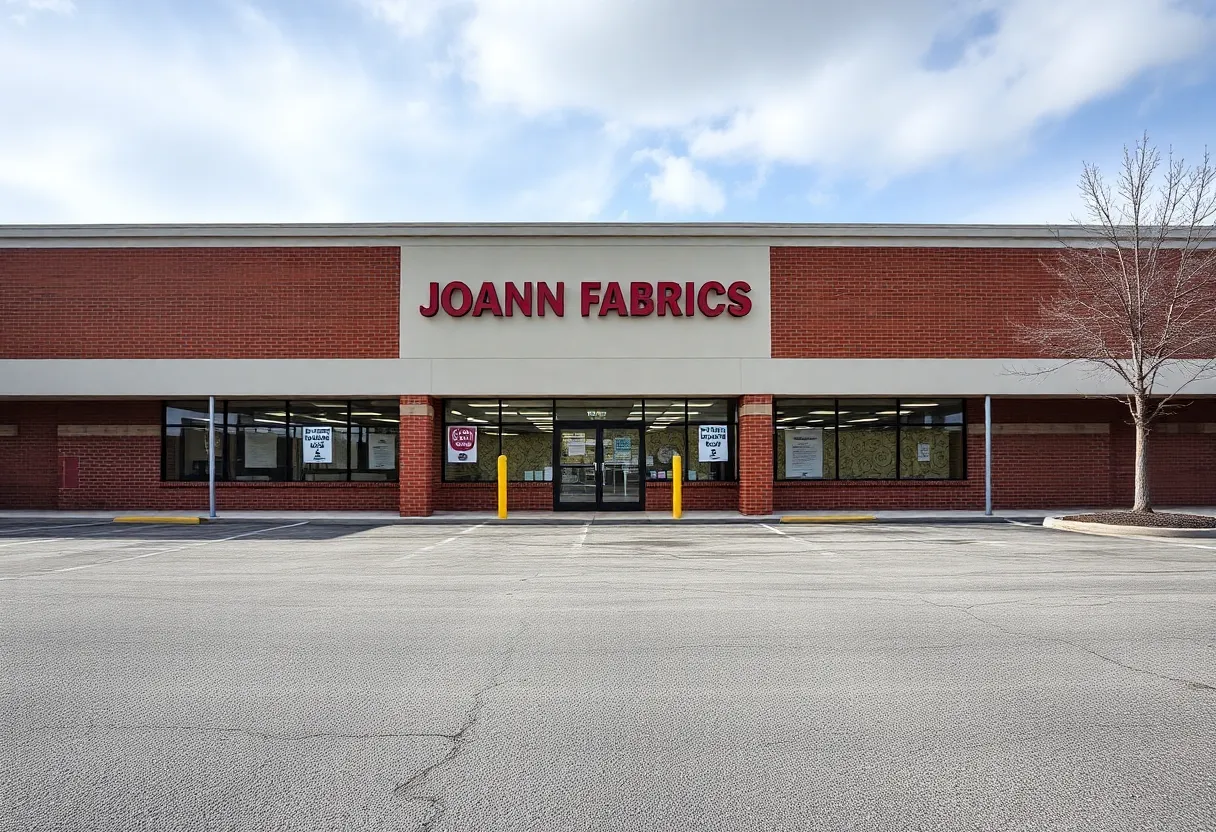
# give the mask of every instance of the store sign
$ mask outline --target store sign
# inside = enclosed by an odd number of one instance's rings
[[[331,427],[303,427],[303,438],[302,462],[308,464],[327,464],[333,462],[333,433]]]
[[[811,428],[780,431],[784,434],[785,464],[785,478],[823,478],[823,428]]]
[[[477,463],[477,431],[476,427],[452,426],[447,429],[447,461],[451,463]]]
[[[716,317],[726,314],[732,317],[744,317],[751,311],[750,284],[741,280],[726,285],[716,280],[701,283],[667,281],[630,283],[585,281],[579,284],[579,308],[582,317],[668,317]],[[428,303],[418,308],[423,317],[435,317],[441,312],[450,317],[513,317],[517,314],[527,317],[565,316],[565,282],[506,282],[501,289],[493,282],[483,282],[477,289],[461,281],[444,283],[430,282]]]
[[[699,429],[699,445],[698,462],[723,462],[728,461],[728,428],[724,425],[701,425]]]

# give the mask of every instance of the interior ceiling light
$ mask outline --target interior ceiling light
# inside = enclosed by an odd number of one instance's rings
[[[382,412],[378,411],[356,411],[351,413],[352,416],[380,416]]]
[[[378,418],[373,421],[385,422],[387,423],[398,424],[399,420],[395,419],[383,418]]]
[[[809,411],[811,415],[835,415],[835,411],[821,410],[817,410],[813,411]],[[846,413],[849,411],[840,411]]]
[[[779,422],[784,422],[796,420],[802,418],[801,416],[789,416],[787,417],[783,417],[776,420]],[[816,421],[822,421],[821,419]]]
[[[902,402],[899,404],[903,407],[922,408],[939,406],[939,403],[935,402]]]
[[[488,424],[488,421],[486,420],[473,417],[466,417],[466,421],[473,423]]]
[[[706,402],[702,403],[698,402],[690,402],[689,405],[691,407],[712,407],[712,402]]]
[[[470,406],[485,409],[497,409],[499,405],[496,403],[470,403]]]

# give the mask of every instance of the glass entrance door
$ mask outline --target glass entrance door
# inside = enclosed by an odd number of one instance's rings
[[[589,425],[557,427],[559,469],[555,494],[556,509],[591,510],[640,510],[643,505],[642,493],[643,479],[641,475],[642,437],[640,428]]]

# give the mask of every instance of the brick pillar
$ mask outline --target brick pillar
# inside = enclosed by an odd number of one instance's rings
[[[746,515],[767,515],[773,512],[773,410],[772,397],[768,395],[750,395],[741,397],[739,408],[739,511]]]
[[[433,511],[434,483],[437,472],[437,446],[435,440],[436,402],[427,396],[402,396],[400,400],[400,421],[398,471],[399,475],[399,512],[401,516],[430,516]]]

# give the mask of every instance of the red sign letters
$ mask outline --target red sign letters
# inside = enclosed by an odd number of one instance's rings
[[[751,311],[750,284],[740,280],[727,286],[715,280],[702,283],[665,281],[620,283],[615,281],[606,283],[584,281],[579,288],[580,311],[581,317],[644,317],[653,315],[679,317],[716,317],[725,314],[734,317],[744,317]],[[479,316],[512,317],[517,313],[526,317],[565,316],[565,283],[529,282],[504,284],[501,295],[495,283],[485,281],[476,290],[460,280],[442,284],[435,282],[429,283],[429,304],[419,307],[420,315],[433,318],[441,311],[451,317]]]

